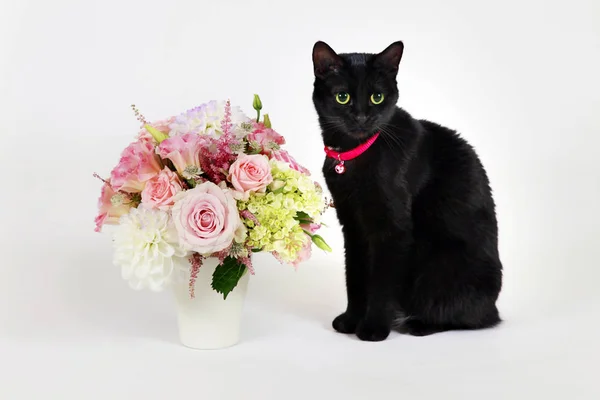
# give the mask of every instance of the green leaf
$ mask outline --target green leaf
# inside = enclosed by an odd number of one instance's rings
[[[312,224],[313,222],[313,220],[307,213],[300,211],[299,210],[294,218],[296,220],[301,224]]]
[[[314,223],[314,221],[307,213],[300,211],[299,211],[294,219],[300,222],[300,224],[310,224]],[[323,226],[324,227],[329,226],[322,222],[320,222],[319,225]]]
[[[250,250],[254,253],[258,253],[264,251],[261,249],[253,248]]]
[[[246,265],[231,257],[227,257],[215,270],[213,274],[212,285],[213,290],[223,295],[223,298],[226,299],[228,295],[237,285],[240,279],[246,271]]]
[[[296,217],[296,219],[308,220],[312,220],[310,216],[306,213],[301,211],[298,211]]]

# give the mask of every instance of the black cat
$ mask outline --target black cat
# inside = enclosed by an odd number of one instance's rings
[[[328,155],[324,161],[323,172],[343,230],[346,260],[347,310],[333,321],[334,330],[344,333],[356,333],[361,340],[378,341],[386,339],[392,328],[417,336],[457,329],[478,329],[496,326],[501,320],[495,304],[502,286],[502,265],[499,258],[495,207],[486,173],[473,148],[454,131],[429,121],[413,119],[407,112],[396,106],[399,97],[396,78],[404,46],[398,41],[379,54],[336,54],[326,43],[317,42],[312,50],[315,76],[313,99]]]

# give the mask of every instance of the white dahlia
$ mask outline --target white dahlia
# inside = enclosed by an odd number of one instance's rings
[[[122,216],[113,236],[113,243],[115,248],[114,263],[122,268],[122,278],[127,280],[132,288],[138,290],[148,288],[153,291],[160,291],[187,268],[189,268],[188,253],[179,246],[177,232],[167,212],[159,210],[140,207],[132,208],[128,214]]]

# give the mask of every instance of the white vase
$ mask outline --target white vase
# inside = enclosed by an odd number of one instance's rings
[[[180,342],[187,347],[197,349],[216,349],[229,347],[239,343],[240,336],[241,316],[250,273],[246,270],[235,288],[230,292],[224,301],[223,296],[211,288],[212,276],[219,263],[217,258],[206,258],[199,270],[195,287],[195,296],[191,299],[188,283],[173,284],[173,289],[176,301]]]

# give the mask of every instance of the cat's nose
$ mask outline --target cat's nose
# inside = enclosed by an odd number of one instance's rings
[[[366,115],[359,114],[356,118],[358,123],[363,124],[367,121],[367,117]]]

